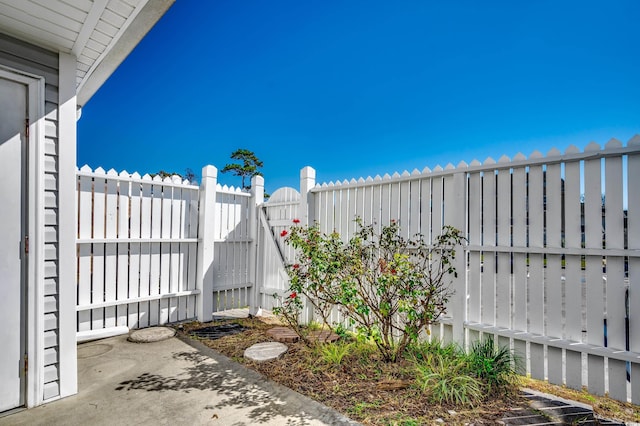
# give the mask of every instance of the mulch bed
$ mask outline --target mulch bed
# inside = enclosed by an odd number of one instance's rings
[[[518,407],[527,408],[525,400],[518,396],[503,400],[490,401],[479,407],[455,407],[430,404],[413,386],[413,371],[409,362],[385,363],[380,360],[376,352],[352,354],[339,365],[326,364],[318,354],[301,342],[287,343],[289,350],[279,359],[262,363],[255,363],[242,357],[244,350],[255,343],[274,341],[266,332],[275,326],[253,318],[229,321],[233,323],[239,323],[246,328],[243,332],[222,337],[215,340],[201,339],[202,343],[238,362],[259,372],[270,379],[335,409],[352,419],[367,425],[408,425],[445,423],[443,424],[499,424],[505,412]],[[182,332],[191,335],[197,329],[211,326],[212,324],[189,323],[183,326]]]

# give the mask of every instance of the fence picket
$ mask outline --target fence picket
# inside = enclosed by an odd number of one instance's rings
[[[80,176],[78,186],[79,191],[78,198],[78,239],[88,239],[92,237],[92,219],[93,215],[92,206],[92,189],[93,187],[92,178],[88,176]],[[78,287],[77,300],[79,305],[87,305],[91,303],[91,276],[92,254],[91,245],[87,244],[80,246],[78,250]],[[91,311],[87,310],[83,310],[78,313],[78,322],[77,331],[86,331],[91,329]],[[91,171],[86,165],[82,169],[85,173]]]
[[[118,243],[116,247],[117,251],[117,279],[116,300],[120,301],[124,301],[128,298],[129,278],[129,264],[130,252],[129,243]],[[120,240],[129,238],[130,232],[129,228],[130,208],[130,183],[124,179],[119,182],[118,195],[117,236]],[[116,326],[128,326],[128,305],[119,303],[116,307],[117,321]],[[118,176],[125,179],[130,176],[124,171]]]
[[[129,268],[128,299],[135,299],[139,297],[143,283],[148,287],[149,278],[147,262],[147,271],[145,276],[141,262],[145,258],[141,256],[141,244],[137,242],[130,242]],[[132,181],[130,188],[130,230],[129,237],[133,240],[141,239],[141,184]],[[128,326],[133,329],[140,326],[140,320],[139,303],[128,303]],[[133,179],[139,179],[139,175],[136,173],[130,176]]]
[[[496,288],[496,324],[498,327],[511,328],[511,303],[512,299],[511,286],[511,253],[497,253]],[[496,220],[497,246],[507,247],[511,246],[511,173],[510,169],[498,170],[496,191],[497,197]]]
[[[587,342],[596,345],[604,345],[603,325],[604,305],[604,292],[602,270],[602,256],[586,256],[585,260],[586,312],[586,320]],[[584,207],[585,243],[585,248],[602,248],[603,237],[602,233],[601,174],[601,159],[586,160],[584,165],[585,187]],[[589,376],[591,382],[592,375],[590,371]],[[601,393],[605,393],[603,387]]]
[[[155,290],[152,294],[152,288],[158,288],[159,264],[159,245],[156,243],[141,243],[140,270],[140,281],[139,294],[141,298],[156,293]],[[152,180],[149,175],[143,176],[141,207],[141,216],[147,220],[141,221],[141,238],[157,238],[159,235],[159,206],[160,200],[152,198],[153,189]],[[139,303],[139,322],[141,327],[158,324],[152,320],[152,316],[157,318],[157,309],[152,308],[156,301],[143,301]]]
[[[105,238],[105,191],[106,181],[104,177],[104,170],[98,167],[93,183],[94,187],[93,198],[93,238]],[[105,243],[94,243],[92,249],[93,249],[92,264],[92,280],[91,303],[100,303],[104,301],[105,290],[104,283],[104,257]],[[102,329],[104,326],[104,308],[91,309],[92,321],[91,329]]]
[[[181,291],[180,284],[181,270],[183,259],[183,254],[181,248],[181,244],[177,242],[172,242],[169,247],[170,253],[170,265],[169,288],[169,292],[174,293]],[[179,187],[174,187],[171,196],[170,234],[172,239],[180,239],[181,234],[183,214],[182,197],[182,189]],[[168,314],[169,322],[175,322],[179,319],[178,304],[178,298],[173,297],[168,300]],[[175,183],[181,182],[180,177],[175,177],[171,180]]]
[[[151,238],[162,238],[162,187],[161,183],[162,179],[158,176],[155,176],[152,181],[151,192],[154,196],[151,200]],[[160,295],[162,267],[161,259],[162,255],[161,250],[161,243],[150,243],[150,280],[148,294],[152,296]],[[160,324],[160,299],[149,300],[148,317],[148,326],[154,326]]]
[[[112,178],[118,174],[112,169],[107,172],[105,204],[105,238],[117,238],[118,202],[118,194],[117,181]],[[116,300],[117,292],[117,248],[115,244],[105,244],[104,301],[111,302]],[[116,326],[116,306],[109,306],[104,308],[104,326],[108,328]]]

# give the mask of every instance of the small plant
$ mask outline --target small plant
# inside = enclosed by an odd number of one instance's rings
[[[416,384],[420,391],[429,397],[432,402],[441,404],[446,403],[450,404],[475,406],[483,400],[484,395],[482,391],[483,387],[480,380],[468,374],[468,367],[462,358],[456,357],[445,357],[441,355],[434,355],[425,364],[416,364]]]
[[[487,338],[474,342],[467,357],[471,373],[485,384],[486,390],[488,394],[493,394],[506,391],[514,382],[516,375],[515,369],[517,360],[508,347],[501,347],[495,344],[493,337]]]
[[[417,342],[413,344],[407,349],[410,359],[418,363],[426,361],[435,355],[439,355],[445,358],[452,358],[464,356],[464,352],[458,346],[453,343],[449,343],[444,345],[438,340],[434,340],[430,342],[429,341]]]
[[[319,352],[321,357],[325,363],[335,366],[339,366],[342,362],[345,357],[350,353],[353,345],[350,343],[336,342],[322,345],[317,348]]]
[[[381,405],[380,401],[369,402],[362,402],[356,403],[350,411],[351,411],[355,414],[362,416],[368,409],[372,409],[379,408]]]

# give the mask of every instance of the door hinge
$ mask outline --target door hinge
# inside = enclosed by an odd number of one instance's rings
[[[29,125],[30,123],[28,118],[26,119],[25,120],[25,133],[27,139],[29,136]]]
[[[25,236],[24,243],[24,250],[25,254],[29,254],[29,236]]]

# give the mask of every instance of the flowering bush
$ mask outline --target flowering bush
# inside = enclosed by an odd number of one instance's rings
[[[445,225],[442,233],[430,247],[419,234],[408,240],[400,236],[400,227],[395,221],[383,226],[379,233],[373,225],[365,225],[357,218],[358,229],[347,243],[335,232],[328,235],[320,232],[318,224],[309,227],[293,226],[285,241],[297,250],[297,263],[288,267],[291,294],[275,312],[298,331],[300,327],[298,321],[303,304],[298,296],[302,295],[325,325],[330,327],[329,316],[332,308],[336,307],[360,333],[372,339],[386,361],[395,361],[426,327],[435,322],[446,310],[445,305],[452,293],[449,287],[451,277],[456,275],[452,262],[455,257],[455,249],[464,239],[459,230]]]

